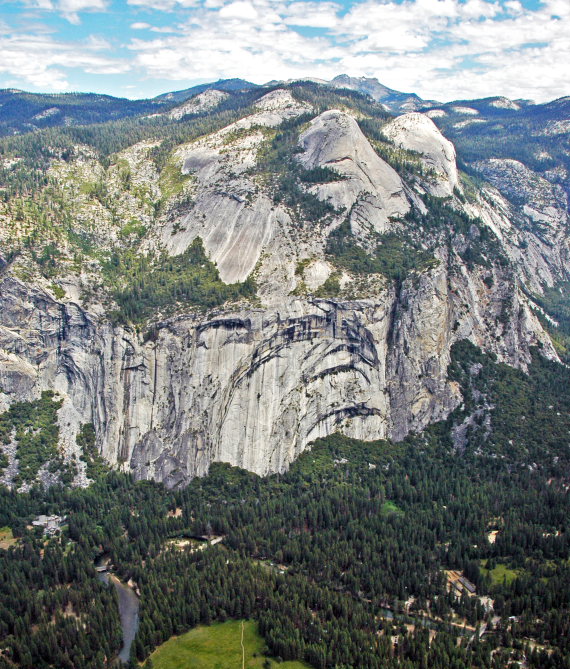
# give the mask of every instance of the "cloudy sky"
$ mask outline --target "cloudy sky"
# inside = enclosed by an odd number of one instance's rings
[[[274,79],[309,77],[331,78],[340,73],[375,77],[392,88],[443,101],[497,95],[543,101],[570,94],[570,0],[122,0],[0,0],[0,86],[43,92],[64,91],[93,91],[128,97],[151,97],[163,92],[221,78],[241,77],[259,84]]]

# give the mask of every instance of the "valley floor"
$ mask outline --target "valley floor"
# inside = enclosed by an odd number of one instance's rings
[[[227,622],[198,627],[183,635],[171,639],[159,647],[150,657],[154,669],[225,669],[235,668],[254,669],[258,668],[267,669],[308,669],[309,665],[296,661],[280,662],[268,656],[265,643],[259,634],[257,624],[253,621],[227,621]],[[243,629],[243,650],[242,654],[242,627]]]
[[[570,668],[570,495],[568,435],[570,431],[570,370],[536,356],[527,376],[466,345],[456,348],[449,373],[462,387],[466,405],[448,419],[400,443],[359,441],[336,434],[315,442],[285,473],[263,478],[223,463],[213,463],[208,475],[177,491],[98,466],[94,484],[84,490],[58,487],[18,495],[0,486],[0,537],[10,546],[0,549],[0,669],[111,669],[124,643],[116,593],[98,581],[94,561],[101,554],[114,566],[113,573],[140,594],[139,624],[126,668],[269,668],[281,657],[287,669],[500,669],[517,665],[534,669]],[[488,421],[473,423],[463,450],[453,447],[452,425],[481,410],[492,405]],[[34,519],[54,517],[65,518],[51,533]]]

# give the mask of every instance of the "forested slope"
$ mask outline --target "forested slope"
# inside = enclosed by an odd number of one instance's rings
[[[449,373],[461,383],[467,401],[450,419],[398,444],[382,441],[363,443],[337,435],[319,441],[284,474],[263,478],[223,464],[213,465],[209,475],[176,492],[114,472],[101,472],[88,490],[36,489],[22,496],[2,491],[0,524],[12,527],[18,543],[2,555],[2,664],[7,667],[94,667],[110,661],[120,645],[116,618],[100,611],[113,611],[109,592],[96,581],[92,560],[102,552],[109,555],[119,577],[134,580],[141,594],[141,622],[132,653],[141,661],[161,642],[198,624],[245,618],[257,619],[271,654],[287,659],[304,659],[315,667],[504,667],[522,657],[530,667],[568,667],[570,649],[567,644],[570,585],[568,522],[568,413],[570,402],[568,372],[536,356],[528,377],[494,361],[466,343],[457,347]],[[68,518],[62,535],[47,541],[25,527],[33,515],[57,511]],[[474,407],[473,396],[485,405],[459,451],[453,447],[453,430]],[[446,569],[461,572],[476,586],[476,593],[448,591]],[[199,551],[201,537],[223,536],[222,542]],[[100,652],[92,650],[93,639],[106,639]],[[550,416],[550,434],[545,435],[544,416]]]

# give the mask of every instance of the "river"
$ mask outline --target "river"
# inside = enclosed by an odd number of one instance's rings
[[[133,589],[122,582],[115,576],[107,571],[97,573],[97,577],[106,584],[112,583],[118,595],[118,601],[121,624],[123,635],[123,645],[118,656],[123,663],[127,663],[129,659],[131,646],[139,626],[139,600]]]

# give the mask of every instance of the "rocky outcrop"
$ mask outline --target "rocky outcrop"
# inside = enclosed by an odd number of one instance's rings
[[[82,423],[94,422],[99,449],[108,461],[134,471],[138,477],[152,477],[174,486],[206,471],[211,461],[222,460],[262,474],[282,470],[316,438],[338,430],[363,439],[386,437],[402,438],[409,430],[417,430],[444,416],[461,400],[457,390],[447,379],[450,345],[465,336],[512,364],[523,365],[529,360],[528,346],[541,342],[544,351],[555,355],[538,322],[508,276],[495,276],[495,289],[490,289],[454,257],[402,285],[399,291],[389,287],[379,299],[354,301],[288,298],[279,309],[242,308],[205,315],[182,316],[158,325],[153,337],[146,341],[129,328],[113,327],[72,303],[60,304],[39,289],[32,289],[7,276],[0,287],[0,307],[3,317],[0,346],[4,356],[0,371],[1,399],[33,399],[45,388],[54,388],[65,400],[59,415],[63,447],[69,455],[77,452],[75,437]]]
[[[332,110],[323,113],[312,121],[310,126],[300,137],[299,141],[304,153],[299,154],[299,161],[307,168],[322,167],[329,168],[339,173],[341,177],[338,181],[313,186],[311,190],[322,200],[327,201],[339,210],[350,212],[353,206],[358,202],[360,206],[359,217],[378,233],[388,229],[390,218],[401,218],[410,208],[403,182],[395,170],[379,157],[363,134],[354,118],[340,111]]]
[[[382,130],[383,134],[397,146],[401,148],[419,153],[423,158],[425,165],[433,171],[433,178],[426,179],[427,189],[432,195],[440,197],[452,196],[454,188],[459,186],[455,149],[452,143],[443,136],[437,127],[427,115],[416,113],[410,113],[399,117],[388,123]]]
[[[543,286],[552,286],[558,282],[569,280],[570,248],[568,236],[568,226],[570,222],[568,196],[563,187],[550,182],[518,161],[509,159],[491,159],[473,164],[496,188],[484,187],[480,206],[466,208],[471,215],[479,216],[494,229],[509,256],[518,269],[520,278],[532,293],[541,294]]]
[[[256,112],[211,135],[177,149],[176,158],[182,164],[182,171],[195,179],[194,195],[191,204],[182,214],[171,219],[159,230],[159,243],[173,255],[183,253],[198,235],[202,238],[208,254],[217,265],[222,279],[227,283],[245,280],[256,266],[264,249],[269,245],[280,248],[280,240],[274,240],[280,229],[291,227],[289,214],[282,208],[275,206],[270,197],[260,190],[254,178],[246,172],[255,166],[258,150],[266,138],[263,129],[277,126],[287,119],[294,118],[310,110],[308,105],[297,102],[288,91],[278,89],[262,97],[257,103]]]
[[[556,355],[525,294],[561,279],[568,263],[565,221],[554,219],[546,236],[520,224],[515,207],[490,185],[468,199],[461,194],[453,147],[426,115],[408,114],[385,125],[384,132],[394,145],[413,154],[423,169],[419,178],[400,175],[378,155],[350,113],[331,109],[317,116],[301,131],[295,157],[305,169],[326,168],[337,175],[323,183],[299,186],[332,206],[332,213],[309,224],[274,199],[262,176],[255,171],[258,155],[281,123],[312,111],[310,106],[295,99],[290,91],[277,89],[259,99],[252,113],[218,132],[181,146],[169,158],[173,174],[180,167],[183,184],[173,206],[158,220],[149,213],[162,190],[154,163],[146,159],[154,145],[142,143],[120,153],[134,183],[131,209],[143,184],[148,197],[141,199],[139,220],[150,226],[141,251],[160,249],[172,255],[183,253],[198,235],[225,282],[243,281],[254,272],[258,288],[256,303],[233,304],[209,313],[193,311],[150,325],[147,333],[110,323],[100,303],[89,309],[78,300],[79,291],[66,290],[69,297],[57,302],[47,286],[24,283],[12,275],[6,261],[0,266],[0,411],[14,401],[33,399],[46,389],[55,389],[64,400],[59,415],[61,446],[68,457],[79,456],[76,436],[82,424],[94,423],[99,451],[110,463],[175,487],[206,471],[212,461],[225,461],[261,474],[284,470],[315,439],[338,430],[359,439],[400,438],[446,416],[461,400],[458,388],[446,378],[452,343],[465,337],[505,362],[524,368],[534,344],[554,359]],[[377,274],[373,291],[360,288],[369,278],[338,268],[325,252],[328,234],[347,219],[357,243],[374,248],[385,232],[406,233],[437,259],[396,282]],[[420,196],[426,192],[449,198],[448,204],[478,220],[459,233],[420,227],[426,207]],[[511,263],[495,262],[490,250],[479,264],[470,261],[465,248],[481,239],[484,232]],[[335,299],[318,298],[324,283],[334,274],[341,291]],[[117,190],[124,175],[110,167],[105,177]]]
[[[230,96],[225,91],[220,91],[213,89],[208,89],[171,110],[167,114],[168,117],[175,120],[179,120],[185,116],[191,114],[196,114],[214,109]]]
[[[557,235],[561,227],[566,227],[568,222],[569,200],[567,195],[562,186],[553,184],[527,167],[519,161],[511,159],[491,159],[474,163],[474,167],[484,175],[487,180],[498,188],[516,204],[522,206],[524,214],[530,218],[535,224],[534,231],[547,238],[552,234]]]

